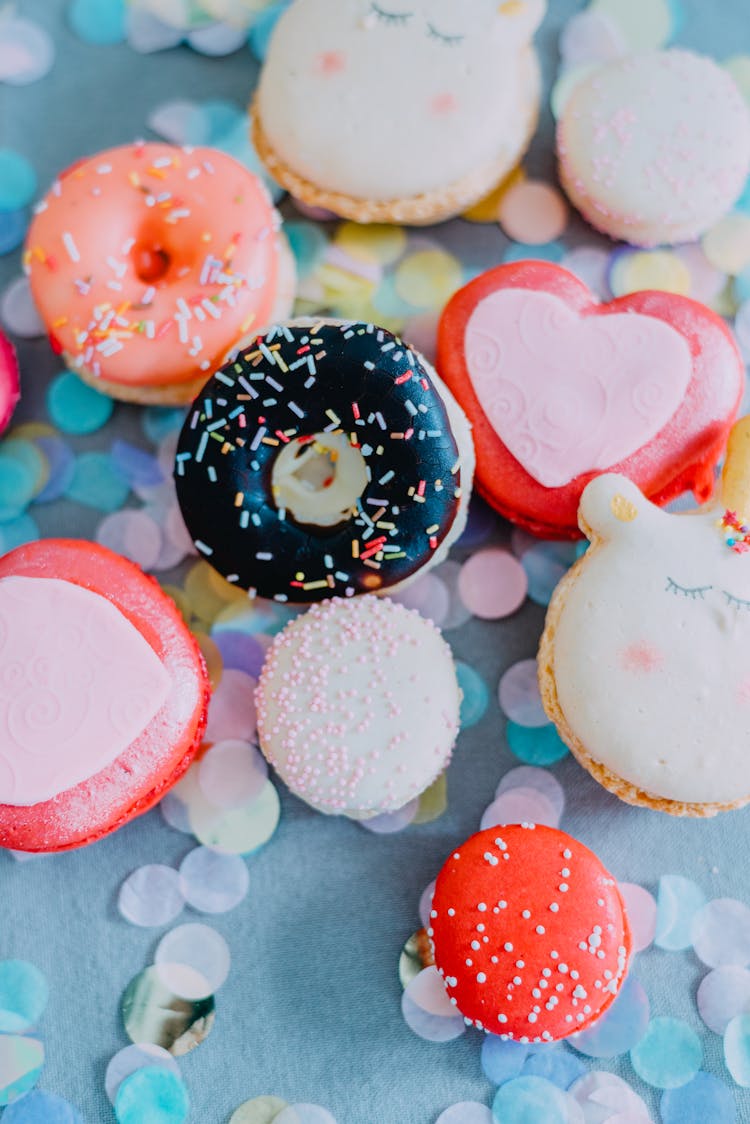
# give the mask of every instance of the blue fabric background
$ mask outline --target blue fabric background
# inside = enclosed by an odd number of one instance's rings
[[[401,1020],[396,963],[403,942],[417,926],[418,897],[455,844],[474,831],[502,773],[517,763],[508,751],[494,689],[503,668],[535,653],[544,611],[529,603],[512,619],[497,623],[474,622],[448,635],[457,657],[477,666],[494,692],[489,711],[478,726],[462,734],[449,775],[450,809],[438,822],[391,837],[375,837],[349,822],[323,818],[283,792],[283,820],[270,846],[250,861],[251,891],[239,909],[212,922],[229,940],[234,961],[229,981],[217,997],[217,1025],[207,1042],[180,1063],[194,1104],[191,1120],[223,1124],[242,1101],[264,1093],[323,1104],[344,1124],[430,1124],[450,1103],[471,1098],[490,1103],[492,1091],[479,1066],[480,1037],[473,1033],[443,1046],[416,1039]],[[129,980],[149,963],[160,934],[129,927],[116,913],[116,890],[134,867],[150,861],[177,863],[191,845],[153,813],[86,851],[19,864],[0,854],[0,957],[28,957],[46,972],[53,994],[41,1028],[48,1056],[40,1087],[68,1097],[80,1107],[88,1124],[114,1120],[102,1086],[107,1060],[126,1043],[119,1016],[119,996]],[[148,111],[170,97],[222,97],[244,104],[257,74],[249,52],[213,61],[185,48],[143,57],[126,46],[92,48],[79,41],[66,27],[64,0],[21,0],[20,12],[48,26],[58,46],[57,66],[48,78],[28,88],[0,87],[0,144],[18,148],[34,163],[43,187],[57,171],[79,156],[147,134]],[[654,887],[661,873],[681,873],[698,880],[709,896],[750,897],[747,844],[750,809],[707,822],[681,821],[624,806],[603,792],[570,758],[554,768],[569,798],[562,826],[597,851],[617,876]],[[693,955],[650,950],[635,967],[657,1013],[684,1017],[701,1032],[707,1067],[727,1080],[719,1039],[700,1024],[693,996],[704,970]],[[750,48],[746,0],[682,0],[686,20],[678,41],[707,51],[720,59]],[[436,237],[470,264],[485,267],[497,263],[505,242],[498,229],[456,222],[440,227]],[[44,340],[20,346],[26,394],[18,418],[43,417],[43,389],[58,367]],[[60,503],[39,513],[44,533],[92,534],[96,516],[75,505]],[[571,0],[550,0],[551,10],[538,38],[548,80],[556,69],[558,29],[581,4]],[[552,120],[546,107],[527,165],[534,174],[553,176]],[[138,439],[137,409],[118,407],[117,435]],[[565,238],[570,244],[598,241],[577,219]],[[0,288],[19,272],[17,256],[0,259]],[[114,430],[111,424],[103,434],[76,442],[77,448],[103,448]],[[735,1091],[739,1119],[750,1122],[750,1091]],[[626,1062],[602,1065],[617,1069],[657,1106]]]

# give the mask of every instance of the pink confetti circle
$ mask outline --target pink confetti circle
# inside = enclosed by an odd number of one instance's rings
[[[429,927],[430,921],[430,913],[436,884],[434,879],[425,889],[420,897],[419,908],[419,914],[422,925],[425,929]]]
[[[98,543],[122,555],[146,570],[150,570],[159,559],[162,545],[162,533],[160,527],[145,511],[128,509],[115,512],[105,517],[98,527],[96,537]]]
[[[448,616],[451,598],[448,588],[439,576],[430,572],[423,575],[404,589],[395,594],[392,599],[407,608],[416,610],[421,616],[433,622],[436,626],[441,627]]]
[[[696,914],[692,922],[691,937],[696,954],[708,967],[744,966],[750,963],[750,908],[742,902],[731,898],[711,900]]]
[[[569,214],[568,207],[561,193],[551,185],[542,181],[526,180],[509,189],[502,199],[499,212],[499,221],[505,233],[512,239],[530,245],[538,245],[552,241],[560,237],[566,229]]]
[[[625,904],[633,940],[633,952],[640,952],[649,947],[654,939],[656,927],[657,904],[652,894],[643,887],[637,884],[621,882],[619,888]]]
[[[200,788],[205,796],[214,807],[226,809],[240,808],[260,795],[268,775],[267,763],[255,746],[247,741],[236,738],[215,743],[198,763],[198,776]]]
[[[556,809],[550,800],[538,789],[523,787],[518,787],[506,791],[500,794],[485,811],[482,817],[480,826],[481,830],[500,825],[526,823],[538,824],[556,828],[560,824]]]
[[[548,725],[549,721],[542,704],[538,683],[536,659],[527,659],[518,662],[506,670],[499,682],[498,695],[501,708],[507,717],[519,725],[534,728]]]
[[[375,834],[393,834],[405,829],[413,822],[419,808],[419,799],[414,799],[400,809],[393,812],[384,813],[359,821],[362,827]]]
[[[730,1022],[737,1016],[743,1014],[750,1014],[750,971],[742,967],[722,967],[709,972],[703,979],[698,988],[696,1000],[699,1013],[701,1018],[708,1028],[717,1034],[723,1035]]]
[[[509,616],[519,609],[525,600],[528,584],[526,573],[517,559],[509,552],[496,548],[488,548],[475,554],[463,565],[458,580],[458,592],[464,604],[475,616],[485,620],[495,620]]]
[[[225,669],[209,705],[209,713],[205,739],[213,743],[230,740],[255,741],[257,723],[254,696],[256,681],[245,673],[235,669]]]
[[[549,770],[540,767],[523,765],[512,769],[502,777],[495,794],[496,799],[504,793],[513,789],[522,788],[533,789],[541,793],[554,809],[558,822],[562,819],[565,805],[565,795],[562,786]]]

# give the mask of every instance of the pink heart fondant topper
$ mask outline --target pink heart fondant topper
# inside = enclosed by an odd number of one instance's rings
[[[711,495],[714,471],[739,406],[744,383],[744,366],[728,326],[712,310],[686,297],[659,291],[639,291],[603,304],[571,272],[548,262],[525,261],[499,266],[480,275],[455,294],[440,317],[436,367],[472,423],[477,459],[476,487],[500,513],[534,533],[548,537],[578,537],[577,508],[584,487],[595,474],[611,470],[629,476],[653,502],[664,504],[689,489],[701,503]]]
[[[477,305],[465,330],[466,361],[473,387],[494,430],[512,454],[532,477],[549,489],[563,486],[584,472],[601,471],[626,458],[653,439],[679,408],[691,379],[692,363],[688,345],[677,331],[664,322],[630,312],[605,317],[582,317],[556,296],[543,292],[510,289],[492,293]]]

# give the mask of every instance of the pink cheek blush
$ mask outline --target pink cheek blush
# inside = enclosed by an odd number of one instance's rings
[[[739,683],[737,690],[737,701],[742,705],[746,705],[750,704],[750,676]]]
[[[620,663],[624,670],[636,673],[650,673],[659,670],[664,662],[664,655],[652,645],[645,641],[640,641],[629,645],[621,652]]]
[[[433,98],[430,103],[430,109],[432,114],[439,117],[448,116],[456,112],[458,108],[458,100],[452,93],[446,92],[438,95]]]
[[[347,59],[345,53],[340,51],[332,50],[320,53],[316,58],[315,63],[315,68],[318,73],[324,76],[330,76],[338,74],[344,71],[347,65]]]

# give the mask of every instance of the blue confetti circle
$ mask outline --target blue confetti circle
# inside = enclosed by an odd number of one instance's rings
[[[29,221],[29,214],[26,207],[9,210],[0,210],[0,254],[7,254],[18,248],[24,241]]]
[[[463,694],[460,706],[460,724],[462,729],[468,728],[479,722],[486,712],[489,702],[489,690],[485,682],[475,669],[462,661],[456,661],[455,666],[458,682]]]
[[[37,189],[37,177],[34,168],[26,158],[14,150],[7,148],[0,148],[0,211],[16,211],[27,206],[32,201]]]
[[[124,503],[130,492],[129,486],[116,470],[109,455],[105,453],[95,452],[88,452],[80,455],[76,460],[72,480],[65,492],[68,498],[84,505],[106,513],[117,511]]]
[[[559,242],[553,241],[538,245],[530,245],[514,242],[504,250],[502,259],[503,263],[510,263],[532,259],[556,263],[562,260],[566,252],[565,247]]]
[[[164,483],[164,474],[156,456],[126,441],[118,439],[113,442],[111,449],[111,455],[113,464],[119,473],[131,486],[154,487]]]
[[[575,560],[576,545],[571,543],[541,542],[525,551],[521,559],[521,563],[528,577],[528,597],[539,605],[547,606],[557,585]]]
[[[126,37],[126,11],[125,0],[73,0],[69,12],[69,20],[71,28],[84,42],[94,45],[113,45],[124,41]]]
[[[657,912],[654,942],[658,947],[670,951],[679,951],[692,945],[692,925],[695,915],[706,903],[706,897],[701,888],[691,880],[679,875],[664,875],[659,880],[657,900]]]
[[[484,1039],[481,1050],[481,1067],[486,1077],[495,1085],[500,1085],[511,1079],[520,1075],[529,1054],[528,1046],[511,1040],[504,1040],[494,1035],[488,1034]]]
[[[295,258],[299,277],[303,278],[311,274],[322,258],[328,243],[328,239],[320,226],[309,222],[298,221],[285,223],[283,229],[289,241],[292,252]]]
[[[34,965],[26,961],[10,959],[0,962],[0,1032],[22,1033],[32,1028],[38,1021],[46,1007],[50,995],[46,979],[40,970]]]
[[[506,735],[509,747],[515,756],[526,764],[544,767],[553,764],[566,756],[569,751],[557,732],[556,728],[552,724],[541,727],[525,727],[508,720],[506,728]]]
[[[257,59],[261,62],[265,59],[269,43],[277,22],[292,0],[285,0],[285,2],[275,3],[266,8],[257,15],[250,30],[249,39],[250,48]]]
[[[550,1046],[529,1056],[522,1070],[522,1076],[534,1076],[544,1078],[562,1090],[567,1090],[574,1082],[588,1071],[586,1065],[572,1053],[560,1046]]]
[[[674,1089],[691,1082],[702,1065],[702,1046],[698,1034],[683,1020],[670,1017],[658,1017],[652,1020],[640,1041],[630,1052],[631,1062],[638,1076],[648,1084],[661,1089]]]
[[[260,676],[267,652],[254,636],[243,631],[231,629],[225,629],[212,633],[212,638],[221,654],[224,668],[239,670],[256,679]]]
[[[691,1081],[677,1089],[671,1089],[664,1092],[660,1104],[662,1124],[731,1124],[736,1119],[734,1101],[732,1094],[728,1087],[716,1077],[709,1073],[699,1072]]]
[[[626,979],[613,1003],[593,1025],[570,1039],[570,1045],[585,1056],[597,1058],[613,1058],[628,1052],[640,1042],[647,1030],[649,1023],[650,1007],[648,998],[641,984],[634,976],[630,975]]]
[[[493,511],[480,497],[473,495],[470,500],[466,527],[457,541],[458,545],[468,548],[472,548],[481,545],[487,540],[495,525],[496,519]]]
[[[141,416],[142,427],[145,435],[153,444],[158,445],[168,435],[181,429],[184,423],[186,414],[184,409],[168,407],[149,406],[143,409]]]
[[[35,443],[41,450],[49,465],[49,478],[46,484],[34,498],[34,504],[51,502],[61,497],[70,485],[74,476],[75,466],[75,453],[67,442],[57,435],[45,435],[35,439]]]
[[[498,1122],[507,1124],[567,1124],[570,1118],[568,1110],[569,1099],[563,1092],[550,1082],[541,1077],[521,1076],[507,1082],[500,1087],[493,1102],[492,1111]]]
[[[34,1091],[8,1107],[3,1116],[3,1124],[84,1124],[82,1115],[72,1104],[58,1096],[40,1091]]]
[[[83,383],[76,375],[69,371],[64,371],[53,380],[47,391],[47,409],[52,420],[61,431],[74,435],[86,435],[91,434],[102,428],[111,417],[114,407],[112,399]]]
[[[119,1124],[161,1124],[182,1124],[189,1112],[189,1098],[184,1082],[171,1071],[157,1067],[147,1067],[136,1071],[122,1081],[117,1092],[115,1103],[115,1113]]]
[[[36,541],[40,538],[39,528],[35,520],[27,513],[17,518],[4,523],[0,524],[0,553],[5,553],[29,542]]]

